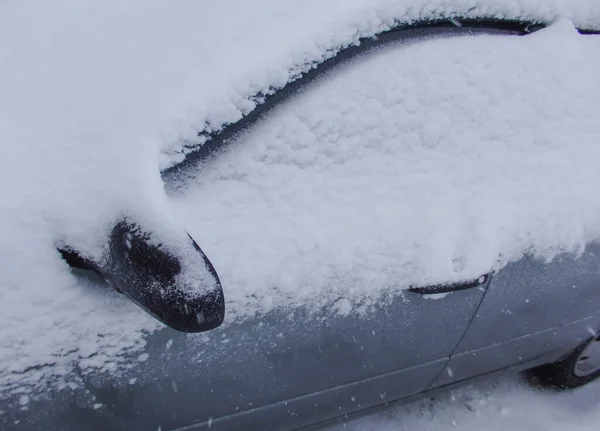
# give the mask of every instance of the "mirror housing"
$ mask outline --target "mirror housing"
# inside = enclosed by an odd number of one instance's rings
[[[122,221],[115,226],[109,236],[107,252],[102,262],[98,263],[82,257],[77,252],[70,249],[59,250],[63,257],[71,266],[93,270],[105,278],[110,285],[128,297],[142,309],[166,325],[181,332],[202,332],[216,328],[223,323],[225,308],[223,291],[219,278],[212,264],[192,237],[188,233],[183,241],[188,243],[176,242],[177,247],[169,246],[153,241],[153,235],[128,221]],[[199,272],[202,277],[192,277],[186,281],[185,271],[192,263],[195,272]]]

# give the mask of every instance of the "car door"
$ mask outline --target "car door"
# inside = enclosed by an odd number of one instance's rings
[[[483,289],[477,287],[453,292],[442,298],[409,291],[390,296],[366,316],[341,314],[334,303],[317,315],[300,310],[270,313],[264,317],[233,323],[205,334],[183,335],[167,328],[150,337],[141,357],[138,353],[130,359],[137,365],[126,378],[102,374],[85,376],[85,391],[71,391],[61,394],[59,406],[35,418],[44,418],[45,423],[60,423],[60,429],[94,430],[117,429],[137,430],[156,429],[215,429],[219,430],[248,429],[292,430],[396,400],[423,391],[439,375],[465,331],[483,295]],[[29,417],[30,430],[36,428]],[[30,407],[45,410],[34,403]]]
[[[548,262],[529,256],[508,265],[493,276],[487,293],[468,331],[453,355],[446,372],[442,373],[434,386],[439,386],[496,370],[530,362],[545,363],[556,360],[599,331],[600,289],[600,243],[590,243],[580,255],[569,253],[561,254]]]

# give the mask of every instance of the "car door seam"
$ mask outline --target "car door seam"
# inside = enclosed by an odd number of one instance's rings
[[[425,390],[429,390],[436,381],[438,381],[443,372],[444,372],[449,364],[458,348],[466,336],[467,333],[473,322],[477,316],[480,309],[488,293],[489,289],[494,277],[494,271],[488,273],[488,279],[485,288],[485,290],[476,308],[469,321],[469,322],[459,340],[450,353],[448,357],[445,365],[426,388]]]

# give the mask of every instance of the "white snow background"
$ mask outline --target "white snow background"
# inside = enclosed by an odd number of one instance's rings
[[[590,113],[598,113],[598,38],[578,36],[572,26],[600,28],[600,4],[595,1],[488,0],[386,1],[269,1],[177,2],[152,1],[104,2],[8,0],[0,6],[0,387],[39,380],[51,373],[68,373],[73,362],[114,371],[119,352],[143,346],[142,334],[160,326],[120,295],[77,282],[55,250],[62,242],[99,257],[109,228],[124,214],[182,224],[196,236],[222,276],[230,319],[319,297],[315,307],[336,296],[375,300],[383,290],[405,283],[467,277],[502,262],[496,258],[517,259],[526,249],[548,257],[562,249],[577,250],[586,241],[600,237],[600,203],[597,197],[600,125]],[[324,112],[332,125],[324,125],[306,108],[326,102],[303,95],[295,111],[277,110],[261,129],[250,131],[238,149],[209,165],[183,195],[167,197],[158,170],[176,162],[198,131],[216,129],[254,108],[251,95],[279,87],[349,44],[404,22],[455,15],[550,21],[564,17],[555,27],[522,39],[484,38],[441,41],[403,48],[409,61],[396,54],[394,84],[407,98],[380,98],[378,80],[358,91],[355,98],[333,85]],[[365,100],[381,114],[386,130],[365,117],[356,126],[368,124],[367,143],[334,127],[351,127],[359,104]],[[323,296],[325,277],[332,289]],[[377,205],[365,200],[377,196]]]

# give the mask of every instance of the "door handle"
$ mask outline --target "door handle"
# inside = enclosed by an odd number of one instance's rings
[[[435,294],[446,293],[468,289],[476,287],[481,286],[487,283],[491,276],[491,274],[484,274],[476,279],[463,282],[441,284],[426,286],[418,287],[412,286],[407,289],[411,292],[421,294]]]

